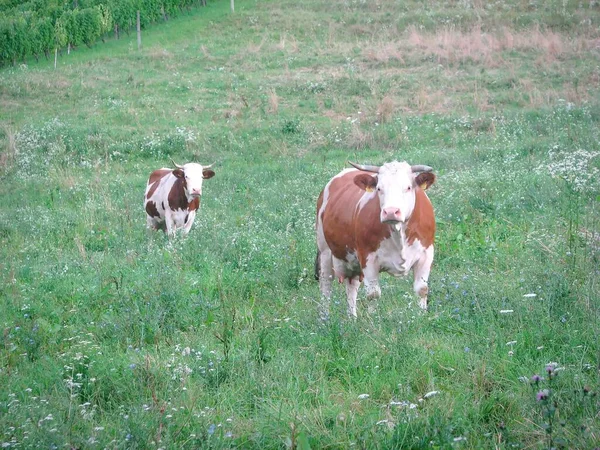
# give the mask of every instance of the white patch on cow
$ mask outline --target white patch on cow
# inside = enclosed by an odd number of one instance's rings
[[[349,251],[346,255],[345,259],[339,259],[335,257],[332,258],[334,273],[337,278],[351,278],[356,276],[360,274],[361,270],[360,264],[357,256],[355,252]]]
[[[365,191],[365,192],[359,201],[357,205],[357,212],[360,212],[368,203],[371,199],[372,199],[377,195],[376,191],[369,192]]]
[[[405,276],[407,275],[417,260],[424,255],[424,248],[419,240],[415,239],[412,245],[408,245],[405,232],[406,224],[400,223],[399,231],[392,231],[389,238],[383,240],[378,248],[377,253],[381,271],[384,271],[396,277]]]
[[[368,299],[376,299],[380,298],[381,294],[381,290],[379,284],[379,274],[380,270],[379,261],[378,257],[377,252],[372,252],[367,256],[365,268],[363,270],[364,278],[364,282]]]
[[[398,220],[404,223],[411,215],[415,205],[415,188],[414,183],[415,175],[412,171],[410,165],[405,162],[395,162],[397,161],[382,165],[378,174],[377,193],[379,197],[381,210],[381,221],[384,222],[388,220]],[[398,211],[397,215],[393,214],[393,211]]]

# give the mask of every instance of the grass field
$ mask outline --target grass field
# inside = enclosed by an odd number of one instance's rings
[[[349,0],[265,1],[239,0],[234,15],[222,0],[144,31],[141,52],[133,35],[62,55],[55,70],[51,61],[0,69],[0,441],[2,448],[381,448],[552,448],[593,449],[600,446],[600,51],[600,5],[595,1],[497,1],[405,2]],[[437,217],[436,256],[430,280],[430,312],[420,313],[410,281],[382,276],[382,299],[370,305],[361,289],[357,321],[347,319],[344,289],[335,285],[330,322],[318,321],[319,290],[313,276],[315,203],[322,186],[350,161],[377,164],[397,159],[432,166],[439,180],[429,192]],[[150,171],[170,164],[170,159],[215,164],[216,176],[205,182],[201,211],[188,238],[146,231],[143,194]]]

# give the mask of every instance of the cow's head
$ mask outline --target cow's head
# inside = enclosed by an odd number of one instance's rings
[[[360,170],[374,173],[374,175],[359,173],[354,178],[355,184],[362,189],[368,191],[376,190],[379,198],[381,211],[380,216],[381,222],[395,225],[408,220],[415,207],[416,189],[426,189],[434,183],[435,175],[431,172],[433,168],[422,165],[410,165],[405,162],[394,161],[380,166],[360,165],[349,162],[351,165]]]
[[[184,165],[178,165],[173,160],[173,164],[177,167],[171,172],[178,178],[183,179],[187,197],[200,197],[202,194],[202,186],[203,180],[213,177],[216,173],[211,169],[212,165],[205,166],[195,163],[188,163]]]

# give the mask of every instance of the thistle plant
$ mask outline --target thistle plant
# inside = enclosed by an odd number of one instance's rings
[[[597,394],[586,385],[580,390],[574,392],[573,403],[574,408],[567,410],[567,405],[559,406],[559,401],[557,380],[558,372],[564,369],[552,361],[544,367],[545,376],[535,374],[530,379],[535,395],[536,403],[539,407],[543,420],[541,426],[545,431],[546,449],[569,448],[569,441],[565,438],[575,430],[583,434],[588,432],[585,423],[590,407],[593,411],[593,400]],[[567,419],[570,425],[567,429]]]

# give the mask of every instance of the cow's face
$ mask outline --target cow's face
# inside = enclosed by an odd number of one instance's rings
[[[200,197],[202,194],[202,186],[203,180],[213,177],[216,173],[214,171],[208,168],[203,168],[202,165],[195,163],[188,163],[179,168],[174,170],[173,173],[176,177],[184,179],[186,193],[188,197]]]
[[[413,212],[415,205],[415,190],[419,187],[426,190],[435,180],[435,174],[428,172],[417,174],[413,173],[410,165],[405,162],[390,162],[380,167],[378,174],[374,175],[363,173],[356,175],[354,181],[357,186],[367,191],[376,190],[380,205],[380,222],[395,225],[401,222],[406,222]]]

